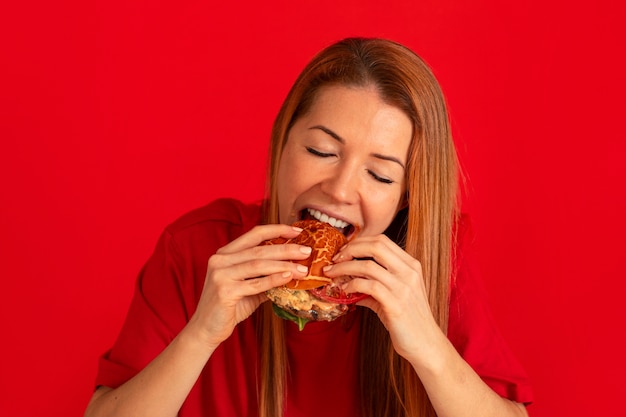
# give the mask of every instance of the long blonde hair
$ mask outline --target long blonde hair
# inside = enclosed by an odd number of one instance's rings
[[[451,276],[454,227],[457,212],[458,166],[444,97],[437,81],[424,61],[409,49],[392,41],[381,39],[349,38],[331,45],[315,56],[298,77],[283,104],[273,126],[267,184],[268,193],[264,214],[265,223],[279,222],[276,182],[279,163],[289,130],[296,120],[308,111],[322,86],[341,85],[360,87],[375,86],[383,101],[404,111],[413,122],[413,136],[409,151],[406,182],[408,208],[400,212],[394,223],[402,231],[395,241],[421,263],[430,306],[435,319],[445,333],[448,325],[448,295]],[[391,416],[423,417],[436,416],[424,389],[411,365],[394,351],[387,331],[372,311],[364,309],[361,327],[360,375],[363,415],[372,417]],[[272,314],[270,304],[266,302],[260,314],[261,368],[259,398],[261,417],[281,416],[283,411],[287,358],[283,321]]]

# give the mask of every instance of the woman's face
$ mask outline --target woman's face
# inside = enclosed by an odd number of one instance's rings
[[[380,234],[388,227],[402,205],[405,188],[405,170],[412,133],[412,124],[407,115],[397,108],[384,103],[375,89],[339,86],[328,86],[320,90],[308,113],[299,118],[290,130],[279,166],[277,185],[280,223],[290,224],[297,220],[315,217],[349,233],[353,230],[346,225],[359,226],[363,236]]]

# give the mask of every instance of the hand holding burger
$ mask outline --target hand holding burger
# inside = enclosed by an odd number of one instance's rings
[[[309,267],[309,273],[305,278],[291,280],[286,285],[268,290],[266,295],[273,302],[274,310],[279,317],[296,322],[301,331],[308,321],[331,321],[345,314],[354,308],[354,304],[368,296],[361,294],[346,294],[341,286],[352,278],[346,277],[331,279],[324,275],[323,268],[332,263],[332,258],[347,242],[346,236],[329,224],[315,220],[301,220],[292,225],[304,229],[297,237],[291,239],[279,238],[264,242],[265,245],[292,243],[309,246],[312,250],[310,257],[302,261],[294,261]]]

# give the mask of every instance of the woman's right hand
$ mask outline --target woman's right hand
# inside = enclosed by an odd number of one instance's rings
[[[289,261],[306,259],[312,250],[308,247],[295,244],[266,245],[259,246],[262,242],[279,237],[292,238],[298,235],[302,230],[288,225],[273,224],[256,227],[220,249],[209,259],[204,286],[197,308],[187,327],[187,331],[193,331],[207,347],[213,349],[230,336],[236,325],[248,317],[266,300],[265,291],[284,284],[295,278],[301,278],[307,275],[306,267]]]
[[[263,241],[279,237],[292,238],[298,235],[302,230],[286,225],[275,224],[258,226],[220,249],[209,259],[204,286],[197,308],[187,325],[159,355],[134,377],[115,389],[100,387],[94,394],[85,416],[136,416],[139,410],[145,416],[173,416],[177,414],[210,357],[219,344],[229,337],[237,324],[252,314],[261,303],[267,300],[264,292],[271,288],[285,284],[292,279],[306,277],[306,271],[298,271],[299,265],[289,261],[306,259],[310,254],[310,248],[294,244],[283,244],[259,246]]]

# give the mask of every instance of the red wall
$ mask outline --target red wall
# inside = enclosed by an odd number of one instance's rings
[[[111,344],[124,317],[137,271],[150,253],[162,228],[181,214],[221,195],[251,200],[262,196],[265,151],[272,119],[295,76],[314,52],[334,40],[353,35],[390,37],[410,46],[431,63],[449,99],[454,130],[468,179],[466,207],[474,216],[484,276],[499,324],[535,383],[536,401],[530,409],[532,416],[623,416],[625,356],[624,325],[626,202],[625,136],[622,123],[626,93],[622,2],[605,0],[587,2],[528,0],[523,2],[442,0],[402,1],[285,1],[272,7],[266,2],[89,1],[85,2],[11,2],[0,10],[0,329],[0,416],[80,416],[90,395],[98,357]]]

